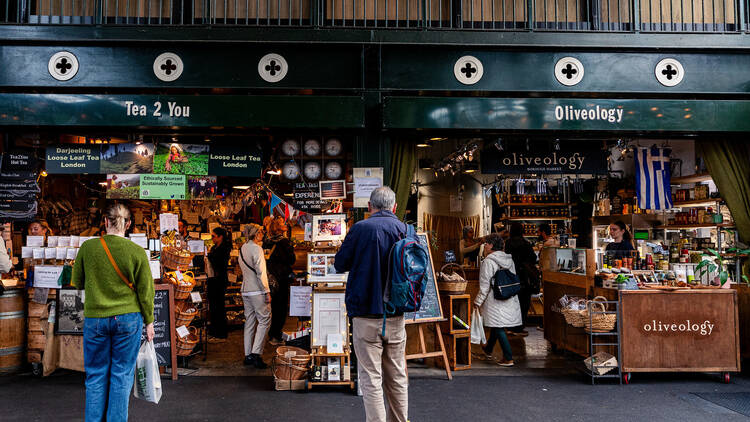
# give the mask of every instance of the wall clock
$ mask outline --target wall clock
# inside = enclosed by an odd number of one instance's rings
[[[294,139],[287,139],[282,145],[282,151],[284,155],[291,156],[295,156],[299,154],[300,150],[300,145],[298,141]]]
[[[334,180],[339,179],[343,173],[343,169],[341,164],[337,162],[328,162],[325,167],[325,174],[327,179]]]
[[[304,167],[304,175],[307,179],[316,180],[320,178],[322,170],[320,163],[316,162],[307,162]]]
[[[326,141],[325,146],[325,151],[328,156],[336,157],[340,155],[343,149],[342,143],[339,139],[335,138],[331,138]]]
[[[308,139],[304,144],[304,153],[308,156],[316,156],[320,155],[321,151],[321,146],[320,142],[316,139]]]
[[[285,164],[282,169],[282,173],[286,179],[290,180],[294,180],[298,178],[300,174],[300,169],[297,163],[292,161]]]

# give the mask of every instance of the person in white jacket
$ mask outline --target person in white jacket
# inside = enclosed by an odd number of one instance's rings
[[[240,266],[243,276],[241,291],[244,307],[245,320],[244,331],[244,346],[245,356],[244,363],[263,370],[268,367],[263,361],[261,356],[264,348],[266,338],[271,322],[271,300],[265,256],[261,246],[264,235],[262,226],[255,224],[249,224],[244,227],[243,232],[246,242],[240,249]]]
[[[512,256],[503,252],[504,242],[501,236],[497,234],[491,234],[485,238],[485,251],[487,255],[481,264],[479,276],[479,291],[473,304],[481,309],[484,326],[490,329],[490,335],[484,350],[486,357],[491,360],[495,342],[499,340],[503,353],[503,359],[497,363],[502,366],[514,366],[511,348],[505,329],[521,325],[522,319],[519,299],[517,295],[507,300],[496,300],[492,292],[492,284],[497,270],[507,269],[515,274],[516,272]]]
[[[7,273],[11,270],[12,266],[12,262],[8,254],[6,246],[4,239],[0,238],[0,273]]]

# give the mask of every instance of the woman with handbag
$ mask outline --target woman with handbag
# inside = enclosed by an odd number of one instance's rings
[[[245,365],[253,365],[259,369],[264,369],[268,366],[263,362],[262,357],[265,341],[271,322],[271,298],[266,267],[264,252],[261,246],[263,239],[263,228],[257,224],[247,224],[243,230],[243,234],[247,241],[240,249],[240,266],[243,276],[243,281],[241,289],[245,316],[244,335]]]
[[[85,421],[126,421],[128,417],[128,407],[130,392],[133,387],[135,368],[144,322],[146,326],[146,339],[151,342],[154,336],[154,284],[147,255],[142,248],[123,236],[130,224],[130,212],[123,204],[115,204],[108,208],[104,217],[107,234],[99,238],[88,240],[81,245],[72,272],[72,286],[85,290],[84,317],[84,365],[86,376],[86,396]]]
[[[232,247],[231,239],[227,231],[220,227],[215,227],[211,233],[211,237],[214,244],[206,256],[207,272],[207,296],[209,303],[209,314],[210,324],[208,329],[209,333],[209,342],[215,343],[225,341],[228,335],[227,319],[225,308],[225,294],[228,283],[228,264]]]
[[[505,328],[515,327],[520,325],[522,321],[518,294],[506,300],[495,299],[492,287],[496,273],[501,270],[509,270],[512,274],[516,273],[512,257],[504,252],[504,242],[500,234],[491,234],[485,238],[485,251],[487,255],[481,264],[479,276],[479,290],[474,302],[475,306],[480,309],[483,317],[484,327],[490,328],[490,336],[484,349],[485,357],[489,360],[494,360],[492,354],[495,342],[499,340],[503,353],[503,359],[497,363],[501,366],[514,366],[512,352]]]

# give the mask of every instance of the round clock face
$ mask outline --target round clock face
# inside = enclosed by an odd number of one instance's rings
[[[343,149],[342,143],[339,139],[335,138],[330,138],[332,139],[327,140],[325,146],[325,151],[328,156],[336,156],[340,155]]]
[[[336,162],[329,162],[325,167],[325,174],[328,179],[339,179],[343,173],[343,169],[340,163]]]
[[[320,155],[321,149],[321,145],[319,141],[315,139],[308,139],[304,144],[304,151],[306,155],[311,156],[316,156]]]
[[[296,156],[300,151],[300,146],[298,141],[294,139],[287,139],[282,145],[282,151],[285,155],[290,156]]]
[[[309,179],[316,180],[320,178],[322,170],[320,164],[316,162],[310,162],[304,165],[304,173],[305,177]]]
[[[283,165],[282,172],[285,178],[290,180],[294,180],[298,178],[300,173],[300,169],[298,165],[294,162],[290,162]]]

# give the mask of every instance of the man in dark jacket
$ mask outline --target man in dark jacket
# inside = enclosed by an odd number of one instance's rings
[[[394,213],[396,209],[395,194],[389,187],[381,187],[372,192],[369,203],[370,218],[353,225],[335,258],[335,267],[338,272],[349,272],[345,298],[348,315],[352,318],[354,348],[357,356],[360,378],[359,382],[363,395],[367,422],[382,421],[406,422],[408,411],[408,380],[406,374],[406,334],[403,315],[387,318],[383,334],[384,314],[383,297],[389,266],[388,258],[391,247],[406,233],[406,225],[397,219]],[[388,403],[387,411],[383,399],[384,390]]]
[[[292,267],[296,260],[295,252],[290,239],[286,237],[288,227],[283,217],[278,216],[270,223],[267,236],[263,243],[263,249],[271,251],[267,263],[268,274],[276,281],[275,286],[271,286],[272,302],[271,323],[269,331],[269,343],[276,345],[282,344],[282,332],[288,313],[290,294],[290,287],[293,280],[293,272]]]
[[[509,331],[526,337],[529,333],[523,329],[527,323],[527,318],[532,294],[538,293],[538,274],[536,270],[536,264],[537,258],[532,246],[523,236],[523,228],[520,223],[514,222],[510,228],[510,237],[505,245],[505,252],[512,256],[518,277],[521,283],[521,289],[518,295],[520,303],[523,325]]]

